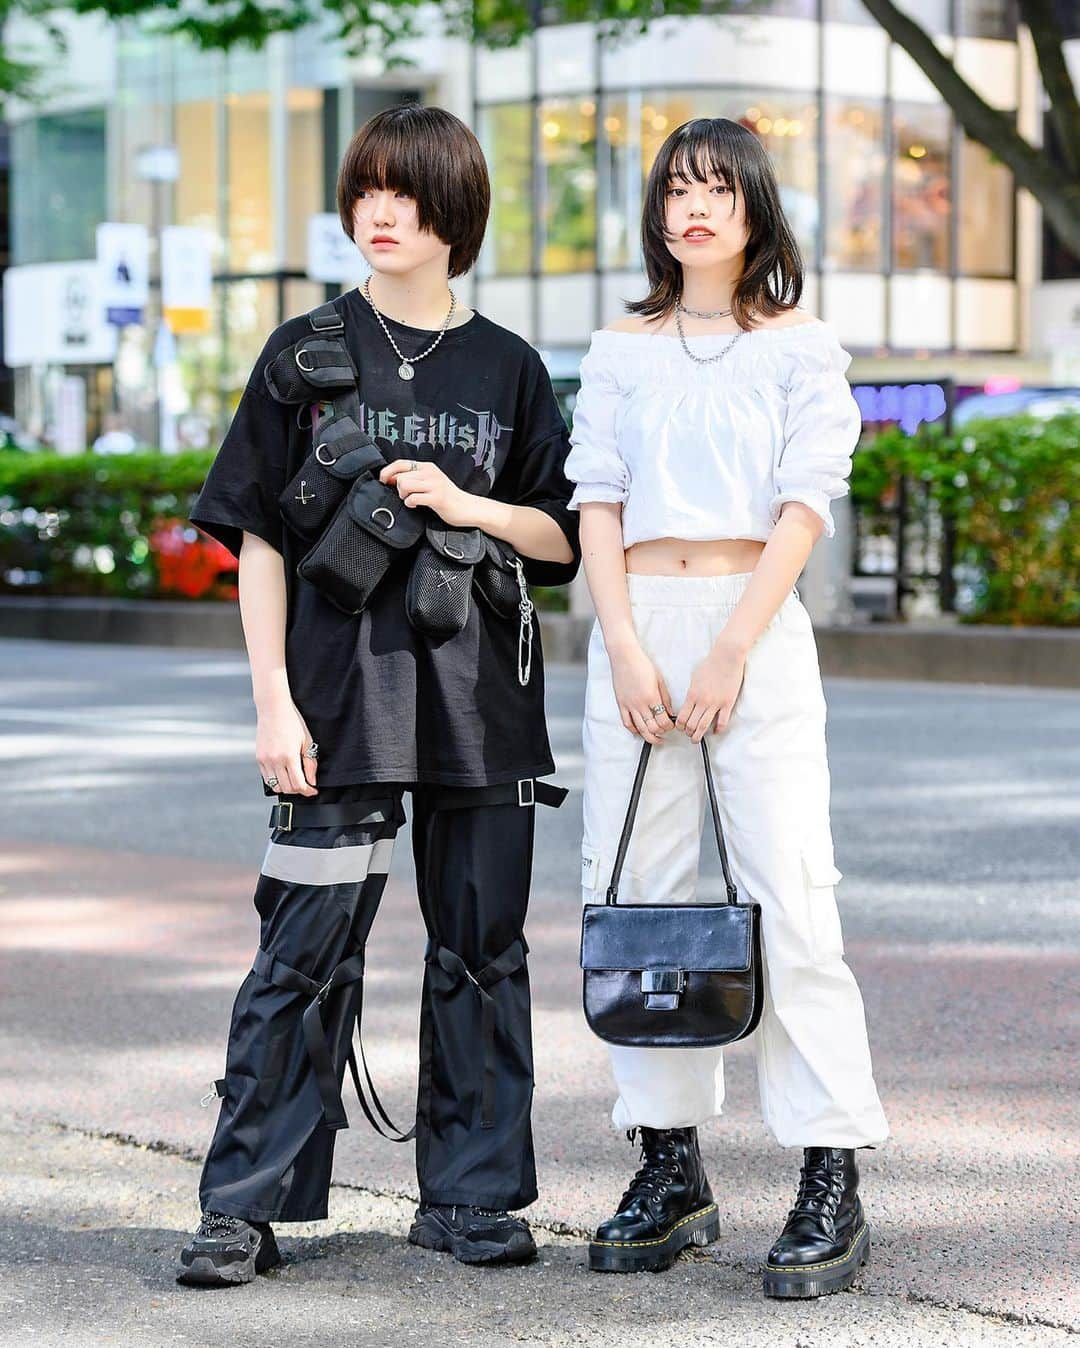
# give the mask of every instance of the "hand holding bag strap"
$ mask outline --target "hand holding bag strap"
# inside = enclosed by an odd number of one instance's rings
[[[606,893],[606,905],[618,904],[618,888],[642,791],[645,773],[652,746],[647,740],[642,746],[625,819],[617,850],[610,884]],[[707,743],[703,737],[701,746],[709,803],[725,884],[728,904],[737,904],[737,890],[731,874]]]

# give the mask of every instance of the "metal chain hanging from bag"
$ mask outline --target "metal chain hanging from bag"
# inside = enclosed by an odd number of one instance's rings
[[[519,611],[520,615],[518,658],[518,673],[519,685],[523,687],[528,684],[531,673],[533,624],[534,605],[529,594],[523,564],[520,558],[515,556],[514,564],[520,595]]]

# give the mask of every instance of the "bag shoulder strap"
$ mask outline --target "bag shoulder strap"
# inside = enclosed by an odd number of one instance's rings
[[[312,329],[317,333],[344,332],[344,320],[332,301],[328,301],[310,311],[307,316]]]
[[[642,791],[646,769],[653,745],[644,741],[631,790],[630,798],[617,850],[611,878],[605,901],[608,905],[617,904],[619,884]],[[738,892],[732,878],[707,743],[703,737],[700,745],[702,754],[709,804],[729,904],[738,903]]]

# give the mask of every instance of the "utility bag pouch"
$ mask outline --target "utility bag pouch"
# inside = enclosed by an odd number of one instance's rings
[[[354,482],[346,498],[323,533],[297,567],[298,574],[317,587],[329,601],[346,613],[355,614],[363,611],[376,587],[385,575],[395,554],[414,546],[423,534],[424,522],[418,511],[403,506],[396,489],[368,476]]]
[[[320,425],[312,451],[279,497],[280,512],[286,524],[305,540],[314,540],[325,529],[348,494],[353,481],[362,475],[375,473],[385,465],[384,457],[370,437],[349,416],[342,416]]]
[[[517,566],[517,554],[511,545],[485,534],[485,555],[476,567],[474,578],[477,591],[497,615],[509,619],[518,613],[521,597]]]
[[[265,368],[264,377],[269,394],[277,401],[288,404],[311,402],[321,394],[338,389],[350,389],[355,387],[358,376],[355,364],[341,337],[327,336],[314,332],[278,354]]]
[[[458,530],[428,525],[425,541],[419,549],[413,563],[406,591],[406,613],[413,628],[428,636],[450,636],[463,630],[469,618],[474,568],[485,555],[484,535],[477,529]]]

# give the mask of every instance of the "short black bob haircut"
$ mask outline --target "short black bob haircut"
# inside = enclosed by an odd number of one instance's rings
[[[751,310],[768,317],[795,307],[802,295],[804,272],[798,247],[782,208],[775,172],[767,152],[754,132],[727,118],[696,118],[676,128],[661,146],[648,176],[642,220],[642,247],[650,290],[645,299],[625,303],[628,311],[652,318],[670,315],[683,286],[682,266],[668,249],[665,227],[667,192],[672,182],[707,181],[710,174],[723,178],[734,193],[742,192],[748,229],[743,272],[732,295],[733,316],[741,328],[749,328]]]
[[[344,231],[351,240],[354,236],[353,209],[360,190],[380,189],[406,193],[417,201],[419,228],[432,232],[451,248],[447,277],[463,276],[475,263],[483,240],[490,208],[490,183],[485,159],[475,135],[458,117],[441,108],[407,102],[379,111],[355,133],[343,158],[337,181],[337,207]]]

